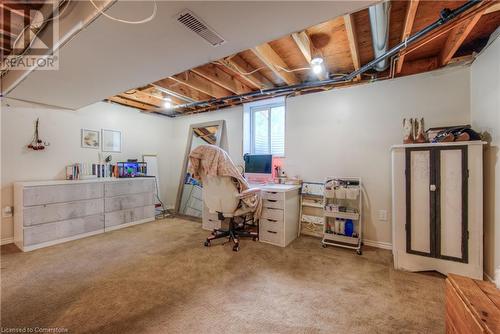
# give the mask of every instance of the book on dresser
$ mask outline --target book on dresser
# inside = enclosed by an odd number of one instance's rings
[[[18,182],[14,184],[14,242],[22,251],[28,251],[121,228],[155,220],[154,204],[155,188],[153,178],[145,178],[123,179],[107,178],[109,179],[97,179],[73,181],[50,181]]]

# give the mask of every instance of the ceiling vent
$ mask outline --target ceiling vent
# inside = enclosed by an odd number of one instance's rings
[[[189,29],[194,32],[201,37],[211,45],[215,47],[223,44],[225,41],[220,35],[211,28],[202,20],[189,10],[185,10],[177,15],[177,21],[179,22]]]

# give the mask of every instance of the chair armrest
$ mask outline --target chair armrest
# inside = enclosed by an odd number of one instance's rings
[[[238,194],[238,198],[244,198],[252,196],[257,194],[260,193],[261,189],[259,188],[250,188]]]

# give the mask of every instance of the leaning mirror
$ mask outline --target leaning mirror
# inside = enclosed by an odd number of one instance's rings
[[[188,171],[189,153],[195,148],[200,145],[207,144],[216,145],[221,147],[222,136],[224,129],[224,120],[216,121],[190,125],[187,145],[182,168],[177,197],[176,206],[176,212],[185,216],[202,217],[203,204],[202,193],[202,184],[197,180],[193,179]]]

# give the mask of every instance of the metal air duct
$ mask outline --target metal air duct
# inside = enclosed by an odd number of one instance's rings
[[[373,48],[374,54],[374,59],[386,53],[389,47],[389,38],[390,16],[390,9],[391,5],[390,1],[386,1],[369,7],[369,14]],[[390,64],[387,58],[375,64],[374,69],[380,72],[386,70]]]

